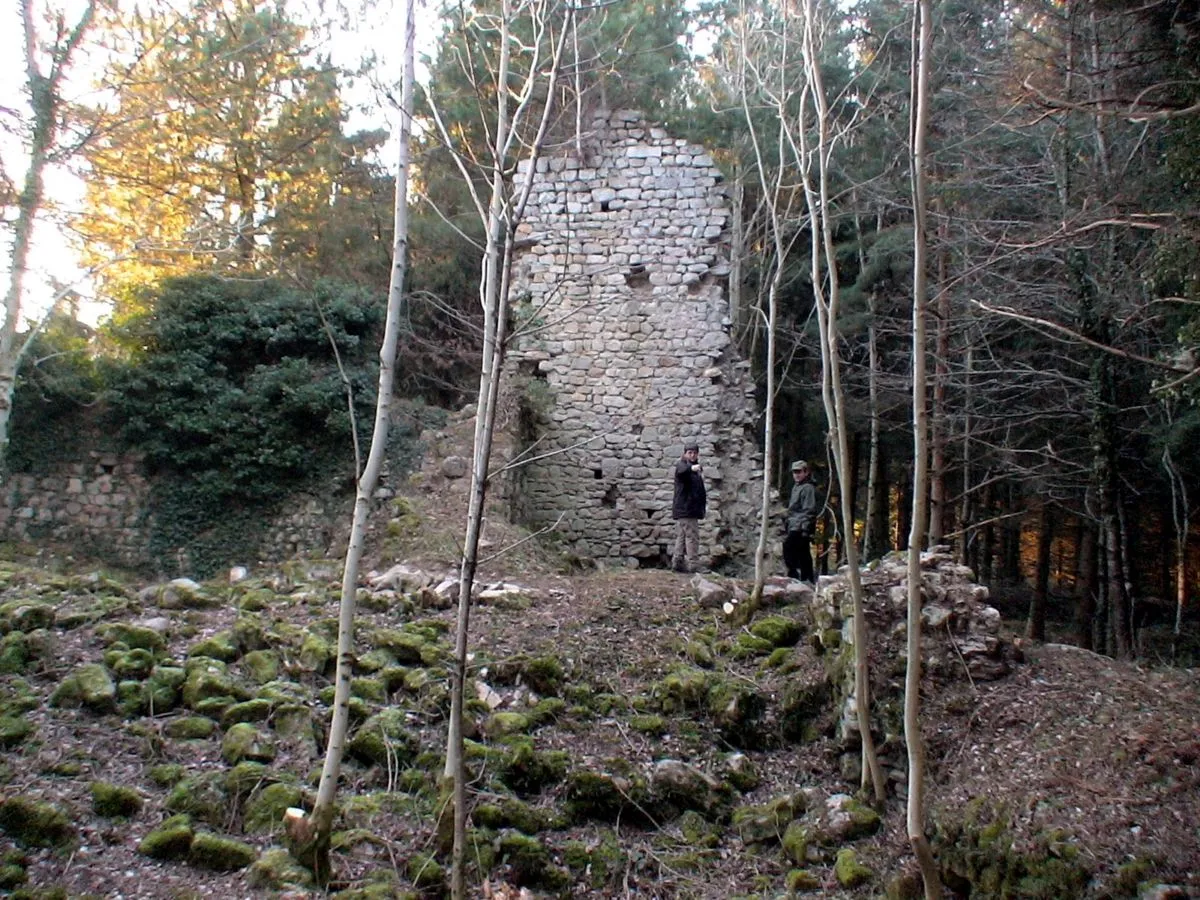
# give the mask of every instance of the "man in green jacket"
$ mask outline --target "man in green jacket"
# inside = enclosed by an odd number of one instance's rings
[[[812,482],[807,462],[803,460],[795,460],[791,466],[793,484],[786,516],[786,533],[782,549],[788,577],[801,579],[811,585],[815,583],[813,560],[811,553],[811,542],[817,511],[815,487]]]

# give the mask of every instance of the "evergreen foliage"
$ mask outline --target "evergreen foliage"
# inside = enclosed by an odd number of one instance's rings
[[[162,476],[157,491],[151,546],[162,565],[182,547],[191,547],[193,567],[201,571],[223,563],[257,533],[252,523],[262,521],[289,492],[319,477],[350,485],[356,477],[346,389],[351,391],[359,436],[368,434],[374,402],[375,364],[372,358],[382,310],[356,288],[325,283],[310,297],[272,281],[232,282],[209,276],[186,276],[143,289],[140,306],[147,310],[111,328],[110,336],[123,355],[109,364],[107,401],[113,422],[129,445],[143,453],[149,470]]]
[[[87,417],[102,388],[101,376],[92,354],[92,331],[67,314],[60,313],[53,316],[33,339],[18,374],[13,400],[12,435],[4,460],[7,470],[40,473],[56,462],[82,457],[90,447],[85,446],[86,430],[79,428],[81,419]]]

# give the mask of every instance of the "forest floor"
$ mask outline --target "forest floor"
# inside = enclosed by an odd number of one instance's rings
[[[436,853],[437,776],[445,735],[445,661],[454,609],[419,608],[379,591],[359,612],[360,658],[372,649],[371,638],[415,621],[437,636],[428,668],[412,662],[385,698],[367,698],[366,713],[390,706],[403,709],[412,746],[381,763],[348,756],[343,776],[333,885],[323,890],[264,864],[284,843],[279,824],[251,829],[249,806],[268,783],[298,784],[304,805],[321,767],[331,669],[305,661],[303,636],[327,632],[337,613],[338,563],[312,560],[254,572],[240,587],[220,580],[201,588],[210,603],[168,607],[161,594],[44,553],[39,560],[0,564],[0,618],[6,631],[31,603],[54,608],[51,624],[28,634],[27,664],[0,677],[5,712],[30,726],[0,752],[0,885],[19,896],[135,898],[380,897],[440,894],[412,862]],[[511,711],[528,710],[545,697],[564,698],[529,731],[538,759],[566,759],[566,770],[515,793],[536,818],[532,863],[511,843],[512,821],[476,833],[492,851],[476,861],[472,897],[554,896],[616,898],[857,897],[912,896],[913,861],[905,826],[903,744],[884,727],[879,735],[890,787],[878,829],[850,842],[867,875],[858,887],[838,881],[834,847],[812,847],[799,863],[775,840],[748,837],[734,811],[805,793],[815,805],[859,788],[852,754],[836,736],[836,709],[819,710],[805,739],[782,738],[778,711],[790,681],[821,670],[804,609],[786,608],[806,633],[790,650],[765,656],[735,652],[745,627],[698,603],[692,579],[662,570],[597,570],[563,574],[556,556],[529,542],[484,564],[481,582],[519,584],[520,590],[474,607],[471,629],[475,678]],[[922,726],[927,743],[929,831],[953,897],[1200,897],[1200,676],[1193,670],[1120,662],[1065,645],[1020,643],[1015,664],[1003,678],[975,682],[967,674],[923,685]],[[312,709],[312,740],[279,740],[258,762],[256,783],[236,789],[227,747],[228,719],[206,736],[178,737],[171,724],[196,714],[185,707],[133,714],[49,702],[65,677],[87,663],[105,663],[111,623],[150,623],[166,636],[159,658],[182,667],[201,641],[246,630],[247,615],[262,627],[262,646],[282,659],[281,674]],[[755,773],[700,820],[621,810],[609,818],[571,814],[573,772],[621,772],[632,785],[667,758],[725,781],[735,758]],[[428,465],[391,521],[377,524],[370,563],[377,574],[399,559],[436,575],[453,575],[465,484],[439,478]],[[182,778],[223,785],[215,808],[187,807],[197,827],[234,837],[260,854],[256,866],[226,873],[138,852],[143,838],[181,808],[177,789],[161,775],[171,765]],[[698,666],[729,682],[748,685],[766,705],[755,735],[723,732],[703,705],[672,709],[662,687],[673,671]],[[68,814],[68,839],[37,847],[3,811],[16,797],[50,803]],[[141,802],[127,818],[103,817],[92,799],[96,781],[131,787]],[[474,803],[497,805],[510,794],[487,754],[474,764]],[[530,660],[553,658],[562,675],[538,697],[516,672]],[[879,704],[894,703],[904,667],[890,659],[873,672]],[[470,729],[479,746],[507,746],[485,710]],[[494,523],[488,538],[498,548],[520,535]],[[248,681],[241,647],[228,669]],[[254,725],[270,739],[278,710]]]

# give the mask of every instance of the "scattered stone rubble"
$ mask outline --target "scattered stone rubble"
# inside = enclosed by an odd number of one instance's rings
[[[922,555],[922,645],[924,673],[935,676],[956,676],[982,681],[997,679],[1008,674],[1015,649],[999,637],[1001,614],[987,603],[989,589],[974,582],[974,572],[955,561],[948,548],[939,547]],[[891,553],[863,572],[864,605],[872,646],[880,646],[884,655],[903,658],[907,629],[907,553]],[[816,635],[825,650],[850,652],[853,646],[853,598],[848,574],[844,568],[837,575],[820,577],[811,605]],[[845,666],[844,683],[834,688],[843,699],[840,726],[843,736],[858,735],[853,666]]]

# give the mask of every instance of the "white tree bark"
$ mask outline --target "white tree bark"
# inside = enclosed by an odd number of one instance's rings
[[[354,659],[354,621],[360,560],[363,552],[367,518],[386,452],[399,332],[401,323],[408,258],[408,195],[415,53],[415,0],[409,0],[406,13],[401,103],[399,114],[397,175],[395,179],[393,256],[383,340],[381,347],[377,397],[372,437],[366,463],[358,478],[352,524],[344,564],[341,588],[333,710],[325,758],[313,811],[307,819],[292,810],[286,820],[293,854],[324,883],[330,875],[329,852],[338,781],[347,737]]]
[[[496,23],[499,54],[495,74],[496,117],[489,172],[490,193],[485,207],[480,196],[473,198],[484,224],[485,242],[480,284],[480,299],[483,315],[483,342],[473,447],[471,486],[461,562],[451,697],[444,776],[452,782],[453,842],[451,893],[454,900],[467,900],[466,863],[467,788],[463,754],[463,714],[469,640],[471,595],[478,565],[499,391],[507,336],[512,260],[516,229],[522,220],[551,117],[567,38],[572,33],[573,9],[567,7],[561,22],[553,23],[549,3],[514,4],[511,0],[502,0],[500,17]],[[518,13],[528,16],[534,38],[521,51],[530,54],[528,71],[518,91],[509,90],[515,25]],[[522,144],[520,134],[522,123],[530,117],[534,99],[541,97],[544,104],[534,138]],[[524,180],[514,186],[512,180],[514,151],[522,145],[526,164]],[[433,112],[443,142],[453,150],[454,140],[435,106]],[[552,35],[553,25],[560,26],[548,58],[542,59],[543,39]],[[466,161],[457,153],[454,160],[474,193]]]
[[[926,401],[926,339],[925,306],[928,301],[927,202],[926,174],[929,109],[930,54],[932,39],[932,0],[915,0],[912,49],[911,174],[914,226],[912,325],[912,402],[914,445],[914,464],[907,574],[908,593],[904,725],[908,762],[907,832],[921,871],[927,900],[937,900],[943,893],[937,866],[924,830],[924,748],[920,719],[922,575],[921,556],[926,536],[929,440]]]
[[[838,330],[841,296],[834,241],[829,185],[831,157],[836,140],[831,133],[831,121],[821,68],[823,38],[815,0],[805,0],[803,51],[815,121],[816,146],[810,147],[809,131],[803,116],[796,131],[802,156],[800,169],[811,226],[811,269],[821,342],[823,400],[839,483],[840,515],[854,610],[855,694],[863,760],[862,787],[872,787],[878,805],[886,800],[886,784],[871,732],[870,707],[869,651],[858,546],[854,538],[852,483],[852,464]],[[813,167],[816,171],[815,185],[812,176]]]

